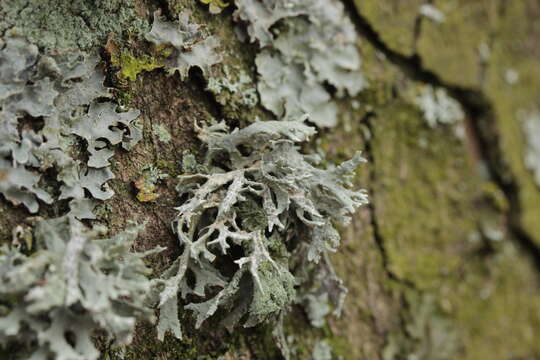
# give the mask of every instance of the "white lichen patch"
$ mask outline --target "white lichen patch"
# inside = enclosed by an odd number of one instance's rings
[[[439,9],[433,5],[431,4],[422,4],[419,9],[419,14],[435,22],[436,23],[443,23],[446,21],[446,17],[444,13]]]
[[[418,95],[415,98],[415,102],[422,112],[428,125],[433,128],[440,124],[445,125],[456,124],[464,119],[464,112],[460,104],[447,93],[445,89],[439,87],[435,88],[430,85],[428,85],[421,88]]]
[[[525,165],[532,173],[536,184],[540,187],[540,111],[536,111],[523,116],[522,122],[523,130],[527,146],[525,150],[524,161]]]
[[[313,349],[312,356],[312,360],[332,360],[332,349],[330,345],[325,341],[321,341],[317,342]]]
[[[520,79],[520,75],[518,71],[512,68],[509,68],[505,70],[504,74],[504,78],[507,84],[512,85],[514,85],[518,83]]]

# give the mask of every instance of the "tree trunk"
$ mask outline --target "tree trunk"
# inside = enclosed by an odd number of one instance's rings
[[[523,124],[540,108],[540,3],[536,0],[445,0],[342,0],[346,15],[353,22],[367,86],[357,95],[338,98],[337,126],[321,129],[308,147],[336,164],[350,158],[360,149],[368,161],[358,169],[354,187],[368,189],[370,203],[358,209],[350,224],[340,227],[341,245],[331,257],[337,274],[349,290],[341,317],[329,317],[323,328],[312,327],[304,307],[294,304],[284,315],[284,333],[293,359],[430,359],[540,359],[540,185],[523,160],[534,145]],[[213,118],[241,128],[259,118],[267,120],[275,117],[259,103],[252,107],[242,105],[239,92],[209,90],[209,78],[237,79],[241,71],[250,78],[241,91],[256,88],[259,77],[254,58],[261,50],[258,44],[239,40],[237,35],[247,24],[233,20],[234,4],[230,4],[218,14],[211,14],[206,4],[193,0],[111,0],[111,13],[64,11],[78,7],[92,8],[92,1],[67,2],[6,0],[0,6],[0,28],[5,38],[14,26],[45,52],[52,53],[59,48],[97,52],[116,103],[141,111],[142,139],[130,152],[116,147],[110,166],[116,178],[108,182],[116,195],[98,204],[95,223],[106,225],[113,234],[126,228],[129,222],[146,223],[133,250],[148,250],[160,244],[168,249],[148,259],[155,274],[160,274],[179,254],[178,241],[170,228],[181,200],[175,190],[175,177],[180,174],[188,153],[201,157],[204,149],[194,130],[194,123]],[[133,343],[120,350],[96,335],[102,359],[278,359],[282,356],[272,335],[273,323],[227,332],[206,324],[196,330],[189,312],[180,310],[185,335],[181,341],[168,334],[163,342],[157,339],[155,325],[140,322]],[[189,11],[194,21],[219,40],[220,62],[206,72],[194,67],[185,79],[167,73],[162,64],[154,63],[155,47],[135,32],[148,33],[156,9],[170,22]],[[23,205],[16,206],[2,197],[0,204],[0,241],[9,243],[13,229],[31,215]],[[150,167],[170,176],[147,189],[134,185]],[[48,205],[42,203],[38,215],[47,218],[65,214],[67,203],[61,201]],[[72,29],[75,18],[89,28],[86,42]],[[136,12],[133,19],[123,13],[124,6]],[[444,117],[455,110],[456,117]]]

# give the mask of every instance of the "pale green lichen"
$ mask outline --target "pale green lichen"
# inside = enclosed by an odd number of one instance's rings
[[[24,38],[8,36],[0,52],[0,140],[0,192],[15,205],[22,203],[33,213],[37,211],[39,206],[37,199],[49,204],[55,200],[73,199],[70,203],[77,216],[92,218],[89,208],[93,205],[85,197],[85,189],[97,200],[109,199],[114,193],[107,188],[106,182],[114,177],[108,167],[110,158],[114,153],[110,145],[120,144],[128,151],[141,139],[142,132],[133,122],[140,115],[138,111],[117,112],[114,103],[102,101],[112,96],[103,84],[105,77],[97,67],[98,59],[81,52],[49,56],[40,54],[36,46],[31,44]],[[41,183],[39,170],[54,168],[57,174],[59,197],[53,197]],[[90,156],[86,165],[72,157],[74,139],[73,134],[85,139]],[[38,130],[31,129],[34,125],[20,130],[22,119],[31,119],[36,128],[42,119],[43,127]]]
[[[313,349],[312,356],[312,360],[332,360],[332,349],[330,345],[325,341],[324,340],[316,343],[315,347]]]
[[[179,15],[178,22],[167,22],[162,20],[158,12],[154,13],[154,22],[151,31],[145,35],[147,40],[158,46],[172,46],[172,52],[166,56],[165,66],[169,73],[172,74],[178,71],[183,80],[187,77],[190,68],[198,66],[206,76],[211,66],[221,61],[221,55],[215,50],[218,46],[218,42],[215,37],[207,35],[202,26],[194,23],[190,22],[190,14],[186,12]]]
[[[166,143],[169,143],[172,139],[172,137],[168,130],[165,126],[161,124],[158,124],[153,126],[153,131],[154,135],[158,137],[159,141]]]
[[[232,68],[224,64],[223,68],[224,76],[212,76],[208,78],[207,89],[215,95],[218,102],[222,105],[234,106],[232,107],[237,108],[243,106],[250,108],[255,107],[259,101],[257,90],[253,81],[247,73],[243,70],[231,69]]]
[[[42,0],[38,1],[20,0],[5,0],[0,3],[0,34],[4,34],[8,31],[12,31],[29,39],[40,47],[50,50],[88,50],[100,44],[111,34],[133,34],[138,35],[146,32],[149,27],[147,21],[137,16],[135,8],[135,0],[78,0],[74,1],[66,0]]]
[[[4,245],[0,250],[0,300],[7,309],[0,317],[0,343],[4,345],[14,342],[21,344],[19,354],[11,354],[13,359],[21,358],[71,360],[96,360],[99,355],[92,342],[91,335],[100,328],[118,344],[127,344],[131,342],[137,319],[153,320],[153,311],[145,305],[145,298],[151,287],[148,277],[150,272],[141,258],[160,249],[145,253],[133,253],[129,251],[140,228],[134,227],[107,239],[102,238],[103,229],[89,229],[73,217],[64,216],[60,218],[38,221],[34,233],[36,252],[31,256],[27,256],[14,243],[10,246]]]
[[[185,300],[194,296],[200,300],[184,306],[195,313],[197,328],[220,308],[229,314],[222,321],[222,325],[232,330],[239,322],[247,327],[256,325],[279,314],[295,299],[295,277],[289,268],[288,259],[296,256],[299,264],[309,267],[308,263],[319,263],[317,268],[326,280],[325,286],[330,298],[342,300],[343,290],[331,275],[325,254],[338,246],[339,236],[333,228],[333,223],[346,223],[356,207],[368,202],[365,191],[353,191],[349,189],[351,177],[358,164],[365,160],[359,155],[337,167],[325,170],[315,167],[321,159],[300,153],[296,145],[306,141],[315,133],[315,129],[299,121],[260,121],[240,130],[230,131],[224,122],[197,129],[199,138],[207,145],[206,166],[207,172],[180,176],[178,190],[187,200],[175,210],[179,211],[174,226],[183,252],[163,275],[159,298],[160,318],[157,330],[161,339],[167,330],[180,337],[180,323],[176,315],[179,295]],[[236,269],[232,276],[226,276],[216,265],[217,259],[231,261],[230,266]],[[248,212],[256,215],[258,220],[250,222],[243,207],[247,201],[253,209]],[[288,235],[301,229],[308,234],[305,239],[290,239]],[[223,289],[211,296],[207,289]],[[242,248],[241,252],[231,253],[232,246]]]
[[[198,163],[196,158],[195,155],[188,150],[186,150],[185,152],[184,150],[182,157],[181,166],[183,173],[188,174],[192,174],[196,173],[200,171],[204,171],[204,167],[203,167]]]
[[[331,127],[337,123],[337,107],[325,87],[328,83],[335,88],[337,96],[356,95],[366,86],[366,81],[360,72],[361,60],[356,47],[357,36],[351,21],[347,18],[340,2],[315,0],[304,1],[292,0],[275,0],[264,2],[252,0],[239,0],[234,14],[235,18],[248,22],[248,31],[251,41],[258,41],[263,50],[256,58],[257,71],[260,75],[258,89],[262,104],[280,118],[293,119],[305,113],[309,114],[311,121],[321,127]],[[283,22],[285,30],[272,32],[271,28],[279,22]]]
[[[398,358],[409,359],[442,360],[450,360],[455,359],[459,353],[459,344],[456,331],[452,326],[451,321],[445,316],[436,302],[434,297],[429,295],[415,293],[411,291],[406,295],[409,311],[405,333],[401,333],[397,332],[389,334],[387,343],[383,350],[382,356],[384,360],[392,360]]]

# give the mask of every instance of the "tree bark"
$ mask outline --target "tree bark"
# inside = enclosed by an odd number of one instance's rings
[[[350,158],[358,149],[363,151],[369,162],[358,170],[354,186],[368,189],[371,204],[359,209],[350,224],[341,228],[342,244],[332,258],[336,271],[349,290],[341,318],[329,318],[322,329],[312,328],[303,308],[294,305],[285,318],[285,333],[292,351],[291,359],[314,359],[313,348],[323,340],[330,345],[333,359],[427,359],[540,359],[540,221],[540,188],[522,161],[528,147],[519,114],[540,107],[540,25],[540,3],[535,0],[428,1],[420,0],[342,0],[359,36],[358,47],[369,86],[354,98],[339,99],[338,126],[320,131],[312,146],[336,163]],[[137,241],[135,250],[148,250],[159,244],[168,250],[150,258],[150,266],[158,275],[178,254],[177,240],[169,228],[179,202],[173,178],[181,172],[180,164],[186,150],[196,154],[202,149],[192,126],[199,119],[226,119],[230,125],[244,126],[258,116],[267,120],[271,115],[259,105],[251,109],[235,106],[234,98],[218,98],[207,90],[205,77],[195,69],[184,82],[177,74],[169,77],[163,69],[141,70],[131,80],[118,75],[129,63],[116,57],[123,53],[139,59],[149,46],[142,40],[110,36],[96,40],[110,87],[114,87],[117,100],[141,111],[144,130],[141,142],[129,152],[117,148],[111,167],[116,178],[109,183],[117,195],[98,206],[99,222],[108,226],[112,233],[123,230],[129,221],[147,224]],[[104,359],[152,359],[280,359],[270,324],[228,333],[205,325],[200,331],[188,324],[183,341],[168,335],[163,343],[157,340],[155,327],[149,324],[139,324],[133,343],[121,351],[97,339]],[[192,11],[193,17],[219,39],[223,61],[214,71],[223,73],[224,66],[244,71],[256,80],[254,60],[258,47],[241,41],[236,37],[232,3],[219,14],[210,14],[205,4],[190,0],[135,1],[138,15],[150,23],[154,9],[173,20],[179,12]],[[458,123],[430,126],[416,101],[418,92],[429,87],[443,90],[460,104],[465,116]],[[171,175],[156,188],[157,201],[140,202],[134,184],[146,164]],[[30,215],[21,205],[17,207],[2,199],[0,203],[0,240],[11,239],[11,229]],[[445,14],[440,22],[418,11],[428,3]],[[38,215],[52,216],[61,214],[61,207],[44,207]],[[159,127],[166,127],[172,138],[165,142],[159,135]],[[194,321],[184,314],[187,324]]]

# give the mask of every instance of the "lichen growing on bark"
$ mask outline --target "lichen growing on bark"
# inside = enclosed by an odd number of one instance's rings
[[[36,46],[21,37],[8,36],[0,53],[0,84],[2,91],[0,95],[0,125],[2,129],[0,149],[0,192],[15,205],[22,203],[34,214],[39,208],[37,198],[50,205],[54,200],[72,199],[72,209],[84,203],[89,206],[84,190],[89,192],[92,199],[105,200],[115,194],[107,188],[106,182],[114,177],[109,168],[109,160],[115,152],[109,146],[119,144],[129,151],[141,138],[140,129],[133,124],[140,112],[135,110],[119,113],[112,102],[96,101],[110,98],[111,94],[103,84],[105,77],[97,66],[98,58],[79,51],[51,56],[41,54]],[[75,139],[74,134],[86,140],[86,149],[90,155],[86,163],[73,157]],[[52,168],[57,171],[55,191],[59,195],[53,196],[48,188],[41,181],[41,171]],[[91,213],[84,213],[78,208],[78,216],[92,219]],[[22,122],[31,119],[30,126],[22,127]],[[44,125],[39,128],[42,120]]]
[[[4,245],[0,250],[0,300],[5,307],[0,320],[0,343],[4,345],[14,342],[23,345],[18,353],[11,353],[12,358],[24,358],[24,353],[32,359],[85,360],[98,359],[99,353],[92,343],[91,337],[96,329],[103,329],[118,345],[131,343],[136,321],[140,319],[153,320],[153,311],[144,302],[151,285],[148,276],[150,271],[141,259],[153,252],[135,253],[129,251],[140,228],[134,227],[107,239],[101,238],[104,228],[89,229],[73,217],[65,216],[60,218],[38,221],[34,233],[36,252],[28,257],[21,249],[22,245]]]
[[[540,188],[540,112],[534,112],[524,117],[522,121],[523,123],[523,131],[527,141],[527,146],[525,153],[524,161],[525,165],[533,174],[536,183]]]
[[[309,114],[312,121],[320,127],[330,127],[335,125],[337,120],[337,107],[324,85],[329,84],[337,90],[336,95],[340,97],[347,95],[356,96],[367,84],[360,70],[361,60],[356,47],[357,35],[351,22],[344,14],[343,5],[337,1],[288,1],[276,0],[265,2],[259,2],[252,0],[242,0],[237,2],[235,17],[248,22],[248,32],[251,41],[257,41],[263,50],[256,57],[257,70],[260,76],[258,87],[262,105],[275,114],[278,118],[293,119],[305,113]],[[270,29],[279,22],[283,22],[284,30],[274,32]]]
[[[329,266],[326,261],[319,261],[329,251],[335,251],[339,243],[339,235],[333,225],[347,223],[355,208],[368,202],[365,191],[353,191],[348,188],[355,169],[364,160],[359,153],[350,160],[336,167],[325,170],[316,167],[320,162],[319,157],[302,154],[295,145],[307,141],[316,131],[301,121],[259,121],[243,129],[230,131],[224,123],[198,128],[198,136],[207,146],[205,172],[179,176],[178,190],[185,202],[175,209],[179,212],[173,225],[183,252],[164,274],[159,295],[160,320],[158,326],[160,338],[167,330],[181,338],[180,324],[177,315],[178,296],[185,300],[195,297],[201,299],[190,303],[184,308],[195,312],[197,328],[220,309],[229,313],[220,323],[231,331],[239,322],[246,327],[254,326],[286,310],[295,298],[295,287],[301,279],[295,277],[289,263],[294,257],[296,263],[306,268],[311,263],[320,263],[321,272]],[[328,297],[338,299],[341,288],[330,283],[326,289]],[[234,271],[228,277],[217,264],[224,262]],[[307,232],[305,238],[299,238],[301,231]],[[221,288],[218,293],[207,291]],[[330,275],[326,280],[333,282]]]
[[[74,1],[66,0],[42,0],[38,1],[16,0],[5,0],[0,3],[0,33],[12,32],[26,37],[41,48],[54,51],[63,50],[89,50],[102,44],[107,36],[113,33],[118,35],[127,34],[139,36],[148,30],[148,23],[136,14],[136,0],[78,0]]]

